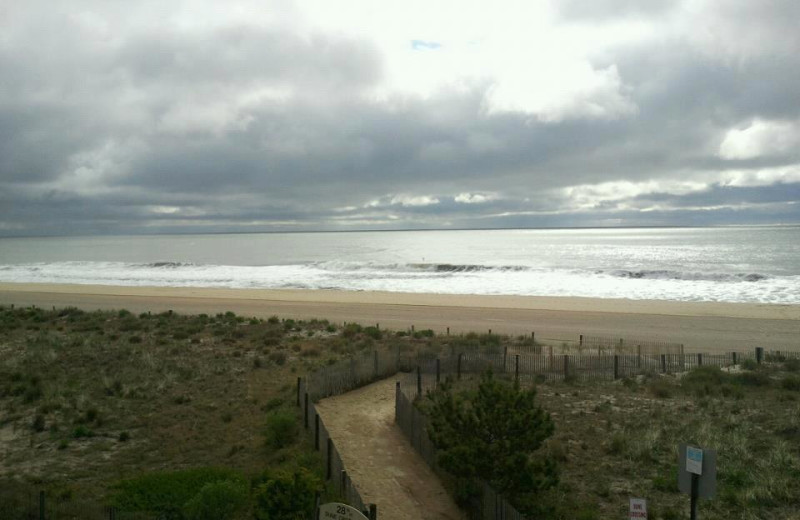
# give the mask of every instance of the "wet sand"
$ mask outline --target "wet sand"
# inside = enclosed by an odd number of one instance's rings
[[[298,319],[323,318],[339,323],[346,321],[358,322],[366,325],[379,323],[382,328],[404,330],[412,326],[444,333],[449,327],[452,334],[473,331],[528,335],[535,331],[537,339],[552,343],[577,341],[579,335],[610,335],[628,338],[643,338],[683,343],[688,351],[718,352],[749,349],[759,346],[772,350],[800,350],[800,305],[785,305],[547,297],[422,294],[410,293],[198,288],[133,287],[86,285],[30,284],[0,283],[0,304],[35,305],[43,308],[73,306],[88,310],[125,308],[133,312],[159,312],[170,310],[177,312],[214,314],[231,310],[239,315],[262,317],[273,316]]]

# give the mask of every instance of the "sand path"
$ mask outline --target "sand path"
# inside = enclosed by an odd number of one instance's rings
[[[439,479],[410,445],[394,421],[395,393],[395,378],[390,378],[338,396],[324,399],[317,404],[316,409],[333,439],[345,465],[364,502],[377,504],[378,518],[389,520],[456,520],[464,517],[444,489]]]

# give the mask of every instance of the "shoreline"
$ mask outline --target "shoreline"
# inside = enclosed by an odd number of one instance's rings
[[[431,294],[427,293],[359,292],[324,290],[287,290],[178,287],[142,287],[62,284],[0,283],[0,304],[36,305],[43,308],[73,306],[88,310],[125,308],[134,312],[173,310],[185,314],[214,314],[231,310],[241,315],[265,318],[272,315],[297,319],[325,318],[335,322],[352,321],[364,324],[377,323],[387,329],[404,330],[413,326],[443,332],[449,327],[453,333],[494,331],[509,334],[529,334],[535,331],[538,338],[556,341],[573,342],[582,334],[644,338],[685,343],[687,350],[732,351],[761,346],[776,350],[800,350],[800,305],[605,299],[570,297]]]

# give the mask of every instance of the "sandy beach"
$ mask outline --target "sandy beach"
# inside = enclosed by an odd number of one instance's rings
[[[276,316],[297,319],[325,318],[335,322],[353,321],[365,324],[379,324],[382,328],[404,330],[412,327],[455,333],[475,331],[526,335],[535,332],[537,338],[549,342],[576,341],[580,335],[611,335],[628,338],[648,338],[683,343],[688,351],[741,351],[760,346],[773,350],[800,350],[800,305],[784,305],[546,297],[424,294],[410,293],[156,287],[134,287],[87,285],[29,284],[1,283],[0,288],[0,304],[33,305],[46,308],[72,306],[88,310],[125,308],[133,312],[159,312],[170,310],[177,312],[214,314],[230,310],[240,315],[261,317]]]

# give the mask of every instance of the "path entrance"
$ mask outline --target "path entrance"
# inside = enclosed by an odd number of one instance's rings
[[[395,378],[389,378],[338,396],[324,399],[316,405],[316,409],[330,434],[346,467],[364,502],[377,504],[379,520],[459,520],[465,518],[443,487],[439,479],[410,445],[394,421],[395,399]]]

